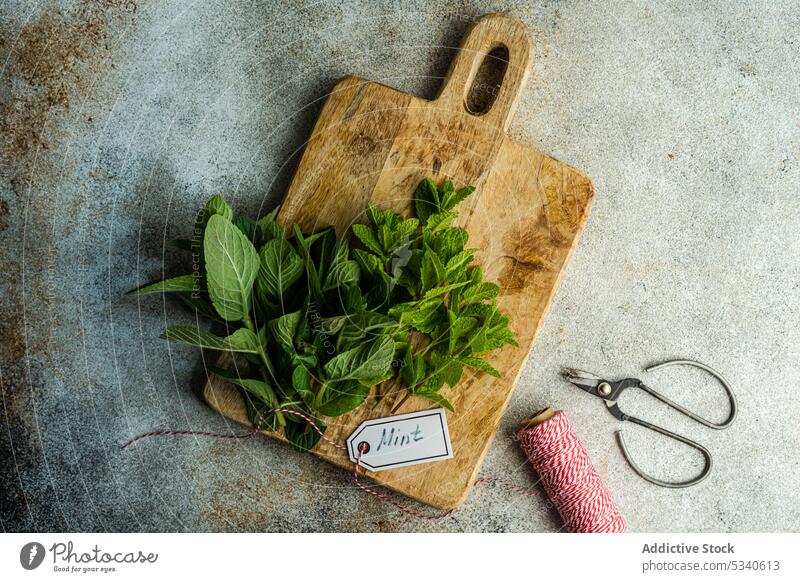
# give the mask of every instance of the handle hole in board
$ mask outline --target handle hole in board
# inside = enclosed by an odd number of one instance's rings
[[[495,47],[486,54],[476,74],[466,98],[465,105],[468,112],[477,116],[486,114],[491,108],[497,97],[508,67],[509,51],[507,47],[501,44]]]

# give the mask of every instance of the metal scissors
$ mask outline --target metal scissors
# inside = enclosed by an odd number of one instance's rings
[[[689,480],[681,482],[668,482],[653,477],[645,473],[633,460],[628,452],[621,431],[616,431],[619,445],[625,459],[636,473],[647,481],[663,487],[676,488],[688,487],[699,483],[707,477],[712,469],[713,461],[711,454],[705,447],[690,439],[648,422],[626,414],[620,410],[616,400],[626,388],[639,388],[667,405],[707,427],[714,429],[725,429],[735,420],[737,413],[737,406],[734,394],[728,382],[717,372],[708,366],[692,360],[679,359],[668,361],[646,368],[645,371],[650,372],[673,365],[689,365],[708,372],[721,383],[727,393],[730,404],[730,414],[724,422],[716,424],[692,412],[649,387],[639,379],[628,378],[617,381],[610,381],[589,373],[573,369],[563,369],[562,376],[574,385],[595,396],[602,398],[611,414],[620,421],[629,421],[681,442],[700,451],[705,459],[705,466],[699,475]]]

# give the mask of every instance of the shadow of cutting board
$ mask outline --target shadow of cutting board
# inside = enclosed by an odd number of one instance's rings
[[[368,475],[378,483],[438,508],[454,508],[467,497],[584,223],[594,195],[590,180],[573,168],[538,151],[510,140],[506,133],[531,67],[533,48],[528,31],[519,20],[507,14],[492,14],[479,19],[469,30],[436,99],[430,101],[363,79],[348,76],[335,86],[319,116],[278,217],[285,227],[297,222],[306,233],[333,225],[341,236],[355,222],[364,222],[368,202],[412,215],[411,197],[417,184],[425,177],[477,187],[476,193],[459,206],[460,224],[470,233],[468,246],[480,249],[477,259],[484,269],[485,278],[500,285],[499,307],[511,317],[511,326],[521,347],[508,346],[486,358],[503,374],[499,380],[484,374],[466,377],[456,389],[443,388],[442,394],[453,403],[456,413],[447,413],[454,459]],[[507,55],[504,75],[488,111],[476,115],[468,110],[470,94],[487,53]],[[341,444],[364,419],[389,416],[403,394],[391,391],[377,403],[374,396],[350,414],[330,419],[327,435]],[[236,421],[249,426],[243,400],[236,389],[214,376],[205,387],[205,399],[215,410]],[[345,454],[321,441],[313,452],[331,463],[353,469]],[[411,397],[394,415],[433,407],[429,401]]]

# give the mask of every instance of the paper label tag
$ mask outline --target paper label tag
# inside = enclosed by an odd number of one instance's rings
[[[360,447],[366,447],[361,456],[360,465],[374,472],[453,458],[453,455],[444,408],[435,409],[389,417],[368,420],[359,425],[346,441],[350,460],[355,463],[358,459]]]

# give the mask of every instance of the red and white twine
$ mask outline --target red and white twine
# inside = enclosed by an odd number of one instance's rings
[[[572,430],[564,413],[559,411],[549,420],[539,425],[519,432],[522,448],[541,477],[542,483],[549,497],[564,521],[566,529],[571,532],[622,532],[625,528],[624,520],[617,510],[604,483],[593,467],[583,443]],[[363,453],[361,449],[354,465],[353,475],[356,486],[361,490],[388,503],[418,519],[435,521],[447,518],[454,513],[455,508],[439,515],[428,515],[394,500],[390,496],[363,483],[359,478],[360,463]],[[120,448],[125,449],[145,438],[160,436],[199,436],[226,439],[246,439],[258,434],[259,428],[244,433],[228,434],[203,431],[177,431],[169,430],[148,432],[131,439]],[[475,486],[490,483],[497,484],[523,496],[534,497],[540,494],[495,477],[483,477],[474,482]],[[281,409],[282,413],[297,416],[307,421],[326,443],[337,449],[346,450],[345,446],[328,438],[310,417],[296,411]]]
[[[625,531],[625,522],[615,505],[606,485],[593,466],[583,443],[572,429],[564,411],[557,411],[552,418],[539,425],[522,430],[519,434],[522,449],[541,478],[542,484],[549,498],[561,516],[567,530],[576,533],[616,533]]]

